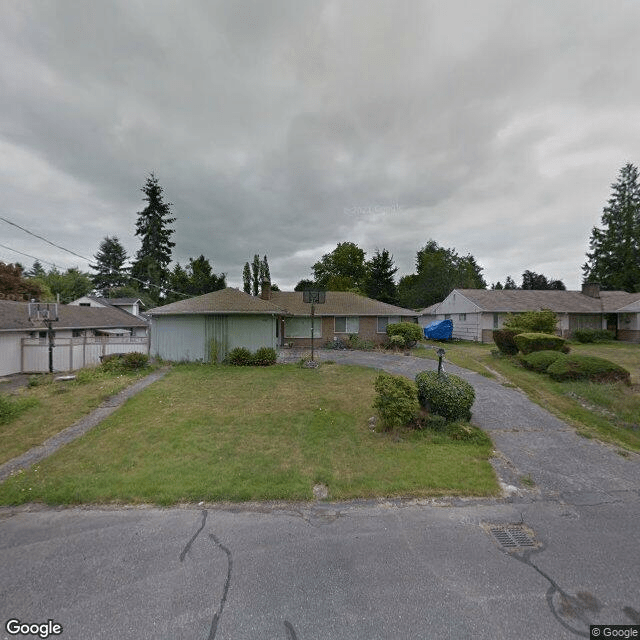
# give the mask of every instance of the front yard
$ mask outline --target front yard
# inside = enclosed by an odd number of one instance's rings
[[[593,437],[640,452],[640,345],[620,342],[593,344],[570,343],[571,353],[597,356],[611,361],[627,369],[631,375],[631,387],[620,384],[598,384],[586,382],[555,382],[547,376],[524,369],[514,358],[496,357],[492,353],[496,345],[456,341],[449,343],[426,342],[427,348],[415,349],[413,353],[426,358],[436,358],[434,347],[446,349],[445,361],[476,371],[486,376],[500,379],[506,384],[511,384],[521,389],[534,401],[576,427],[579,433],[587,437]]]
[[[450,495],[483,496],[498,494],[497,480],[489,461],[491,444],[451,440],[448,436],[427,430],[402,432],[399,436],[369,431],[368,420],[373,414],[373,381],[377,372],[366,368],[326,364],[314,371],[287,364],[263,368],[242,368],[196,365],[178,365],[164,378],[127,402],[120,410],[83,437],[70,444],[29,471],[14,476],[0,486],[0,505],[39,501],[51,504],[100,503],[153,503],[165,505],[186,502],[269,500],[311,500],[314,484],[327,485],[330,499],[406,496],[420,497]],[[13,427],[11,438],[21,440],[21,434]],[[22,417],[28,419],[30,409]]]

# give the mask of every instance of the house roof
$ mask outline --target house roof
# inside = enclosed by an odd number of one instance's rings
[[[110,306],[133,305],[137,303],[143,306],[145,305],[140,298],[131,297],[129,298],[104,298],[104,297],[88,295],[78,299],[88,299],[98,303]],[[73,300],[75,302],[78,300]]]
[[[146,312],[150,316],[163,315],[206,314],[282,314],[283,310],[271,301],[267,301],[247,294],[237,289],[229,287],[203,295],[154,308]]]
[[[54,330],[69,329],[90,329],[146,327],[147,323],[141,319],[115,307],[84,307],[58,304],[58,311],[59,320],[53,323]],[[45,322],[29,320],[29,303],[6,301],[0,301],[0,331],[33,330],[46,328]]]
[[[640,301],[640,293],[629,293],[621,291],[601,291],[598,299],[577,291],[545,290],[492,290],[470,289],[455,289],[448,297],[458,294],[475,304],[480,311],[495,312],[521,312],[545,309],[549,309],[557,313],[573,313],[584,314],[613,313],[635,302]],[[439,305],[434,305],[420,313],[437,313]]]
[[[337,315],[344,316],[405,316],[416,317],[420,315],[414,311],[382,302],[351,292],[345,292],[327,291],[324,304],[315,304],[314,314],[318,316],[333,316]],[[271,301],[292,315],[299,316],[309,316],[311,312],[311,304],[303,302],[303,292],[287,292],[271,291]]]
[[[268,300],[252,296],[234,288],[227,288],[200,296],[155,308],[148,311],[148,315],[217,314],[270,314],[304,316],[309,316],[311,312],[311,304],[303,302],[303,292],[286,292],[272,291]],[[417,312],[378,301],[350,292],[339,292],[327,291],[325,304],[315,304],[315,315],[322,316],[346,315],[361,316],[417,316]]]

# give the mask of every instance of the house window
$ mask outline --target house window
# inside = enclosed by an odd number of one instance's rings
[[[81,337],[84,335],[84,331],[82,330],[73,330],[72,333],[72,337],[77,338],[77,337]]]
[[[462,322],[466,321],[466,313],[460,313],[459,316],[459,321],[463,321]]]
[[[400,316],[377,316],[377,333],[386,333],[387,325],[391,324],[395,324],[400,322]]]
[[[335,318],[335,327],[334,329],[335,333],[359,334],[359,317],[337,316]]]
[[[311,317],[295,317],[285,319],[285,325],[284,330],[285,338],[311,338]],[[314,330],[314,339],[322,337],[321,332],[321,317],[315,317],[313,326]]]
[[[494,329],[498,329],[499,325],[499,315],[498,313],[494,313],[493,316],[493,327]]]
[[[445,314],[444,317],[444,319],[451,319],[451,314]]]
[[[82,302],[78,304],[80,305],[78,306],[89,307],[91,306],[90,303]]]

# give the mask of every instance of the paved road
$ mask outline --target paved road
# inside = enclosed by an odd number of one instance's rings
[[[640,555],[638,551],[640,512],[640,463],[637,456],[622,457],[612,448],[583,439],[514,390],[468,372],[457,371],[473,383],[477,393],[474,420],[489,431],[505,457],[498,467],[511,475],[508,482],[530,473],[538,487],[501,500],[383,501],[341,504],[211,506],[176,509],[0,509],[0,638],[15,638],[3,629],[10,617],[31,623],[53,621],[63,626],[61,638],[272,639],[342,639],[517,638],[537,640],[588,637],[589,624],[640,624]],[[407,376],[434,363],[409,357],[350,352],[320,356],[381,367]],[[510,551],[502,545],[507,531],[522,545]]]

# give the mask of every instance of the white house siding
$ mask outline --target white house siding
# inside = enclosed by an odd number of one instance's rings
[[[176,316],[169,315],[165,316],[153,316],[151,331],[151,355],[170,361],[208,361],[208,354],[205,350],[206,341],[205,322],[205,315],[186,315]]]
[[[223,359],[229,351],[237,347],[244,347],[252,351],[262,347],[276,348],[276,318],[269,315],[254,314],[250,315],[238,314],[216,315],[218,314],[194,315],[154,315],[151,330],[151,354],[172,361],[209,361],[214,340],[219,360]]]
[[[0,376],[10,375],[15,373],[20,372],[21,357],[20,344],[20,336],[15,333],[8,333],[0,333]]]

